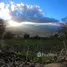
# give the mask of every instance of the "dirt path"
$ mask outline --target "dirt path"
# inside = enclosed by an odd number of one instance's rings
[[[44,67],[67,67],[63,64],[57,63],[54,63],[50,64],[44,65]]]

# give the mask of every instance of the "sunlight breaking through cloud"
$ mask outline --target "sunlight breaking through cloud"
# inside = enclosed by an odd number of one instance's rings
[[[54,25],[59,26],[57,25],[59,24],[55,23],[59,21],[53,18],[44,17],[43,12],[40,8],[39,6],[35,5],[26,5],[22,3],[18,4],[13,4],[15,3],[11,2],[8,4],[3,3],[5,2],[1,2],[0,5],[0,18],[6,20],[7,20],[8,24],[8,27],[12,26],[16,26],[14,27],[21,25],[28,24],[32,24],[37,26],[40,25]],[[19,23],[20,22],[22,23]]]
[[[6,20],[7,20],[11,19],[10,10],[9,10],[7,5],[6,8],[4,3],[0,3],[0,18]]]
[[[22,3],[18,4],[14,4],[13,2],[8,3],[10,4],[6,4],[2,2],[0,4],[0,18],[2,18],[6,20],[10,19],[20,22],[24,21],[28,21],[32,22],[30,21],[37,22],[55,22],[59,21],[53,18],[44,17],[44,15],[42,14],[44,14],[42,10],[41,10],[39,6],[35,5],[26,5]],[[4,15],[1,15],[2,14]],[[5,18],[5,16],[6,16],[6,17]]]

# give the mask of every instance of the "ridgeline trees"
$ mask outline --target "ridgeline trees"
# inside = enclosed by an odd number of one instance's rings
[[[61,27],[59,31],[59,38],[63,43],[66,54],[67,56],[67,47],[66,43],[67,37],[67,18],[63,18],[62,21],[64,22],[60,24]]]
[[[3,35],[5,31],[5,25],[4,20],[0,19],[0,39],[3,38]]]
[[[29,34],[24,34],[24,39],[27,39],[31,36]]]
[[[60,32],[64,34],[65,38],[67,38],[67,17],[63,18],[62,17],[62,22],[64,23],[61,23],[61,27]]]
[[[14,34],[8,31],[8,32],[5,33],[4,38],[5,39],[12,39],[14,36]]]

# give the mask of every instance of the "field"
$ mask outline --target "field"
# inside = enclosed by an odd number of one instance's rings
[[[13,45],[24,45],[22,44],[27,45],[36,45],[34,46],[38,45],[42,45],[40,46],[44,45],[44,48],[47,49],[55,48],[55,46],[57,50],[57,48],[61,49],[64,48],[63,41],[58,39],[8,39],[10,40],[5,40],[6,44]],[[67,40],[65,40],[66,46],[67,44]]]

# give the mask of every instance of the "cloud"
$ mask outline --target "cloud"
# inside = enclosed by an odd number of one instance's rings
[[[15,21],[21,22],[25,21],[34,22],[57,22],[59,21],[54,18],[45,17],[43,12],[40,8],[39,6],[35,5],[26,5],[22,3],[18,4],[14,4],[13,2],[9,2],[11,3],[9,4],[0,3],[0,11],[1,9],[0,14],[0,18],[2,18],[6,20],[11,19]],[[2,14],[3,14],[3,15],[2,16]]]
[[[20,4],[15,4],[17,5],[12,4],[11,9],[11,15],[13,20],[23,22],[21,21],[25,21],[38,22],[55,22],[59,21],[53,18],[44,17],[43,12],[40,8],[39,6],[35,5],[26,5],[22,3]]]
[[[65,17],[61,19],[63,23],[67,23],[67,17]]]
[[[0,18],[6,20],[7,20],[11,19],[10,12],[9,8],[8,10],[8,5],[3,4],[5,3],[0,3]]]

